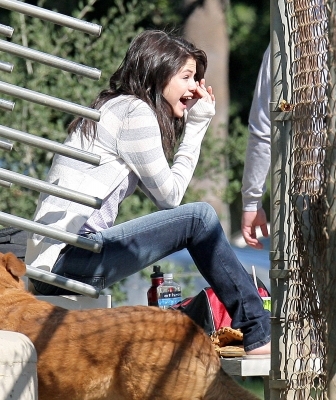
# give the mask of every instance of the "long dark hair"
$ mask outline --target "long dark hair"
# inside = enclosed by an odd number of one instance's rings
[[[195,80],[200,81],[204,76],[207,65],[207,58],[205,53],[183,38],[157,30],[146,30],[133,39],[125,56],[120,66],[110,79],[110,88],[102,91],[91,105],[93,109],[98,109],[109,100],[119,95],[133,95],[147,103],[155,113],[160,127],[163,147],[166,155],[170,155],[183,130],[184,118],[175,118],[171,106],[163,96],[163,91],[170,80],[185,64],[190,57],[196,61],[196,71]],[[81,123],[81,131],[86,138],[96,138],[96,122],[78,117],[69,124],[68,133],[73,132]]]

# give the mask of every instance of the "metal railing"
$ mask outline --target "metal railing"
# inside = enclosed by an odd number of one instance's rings
[[[66,145],[20,131],[7,126],[0,125],[0,139],[0,148],[12,152],[13,144],[5,140],[12,140],[94,165],[99,165],[100,157],[91,153],[72,148]],[[30,189],[49,194],[95,208],[100,208],[102,203],[101,199],[55,185],[8,170],[0,168],[0,185],[5,188],[10,188],[13,183]],[[64,99],[57,98],[35,91],[0,81],[0,93],[55,109],[60,111],[96,121],[100,120],[100,111],[77,104]],[[33,61],[77,75],[96,80],[100,79],[101,73],[98,69],[77,63],[39,51],[0,39],[0,51],[16,56]],[[99,25],[90,23],[52,11],[15,0],[0,0],[0,7],[66,27],[91,35],[99,37],[103,28]],[[101,249],[101,244],[93,240],[72,233],[66,232],[16,216],[2,212],[0,212],[0,223],[52,238],[71,245],[98,253]],[[34,268],[28,265],[26,275],[31,278],[84,295],[95,298],[99,297],[99,292],[95,287],[45,271],[41,268]],[[0,99],[0,109],[11,112],[14,110],[15,103],[4,99]],[[0,34],[10,39],[14,33],[14,28],[0,24]],[[14,65],[0,60],[0,72],[13,73]]]

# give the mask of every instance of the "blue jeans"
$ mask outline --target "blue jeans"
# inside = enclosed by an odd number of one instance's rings
[[[108,286],[141,270],[168,255],[186,247],[200,272],[226,307],[232,319],[232,328],[241,329],[244,335],[244,345],[246,352],[270,342],[270,313],[263,309],[262,301],[253,283],[252,279],[238,260],[227,239],[215,211],[209,204],[200,202],[182,205],[174,209],[159,211],[115,226],[100,232],[87,235],[103,243],[102,251],[98,254],[72,246],[68,246],[66,251],[58,258],[52,272],[90,284],[101,289]],[[46,295],[65,294],[64,290],[35,280],[34,284],[37,291]]]

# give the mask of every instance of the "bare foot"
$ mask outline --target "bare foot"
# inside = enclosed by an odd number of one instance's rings
[[[270,342],[265,345],[246,352],[246,355],[269,355],[271,352],[271,344]]]

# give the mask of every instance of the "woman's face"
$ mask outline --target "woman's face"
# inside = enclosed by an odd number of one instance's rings
[[[190,57],[187,61],[185,65],[181,68],[177,74],[173,76],[163,91],[163,96],[169,103],[172,106],[174,115],[175,117],[179,118],[183,117],[183,113],[187,106],[187,100],[192,99],[196,90],[196,83],[194,78],[196,71],[196,61]]]

